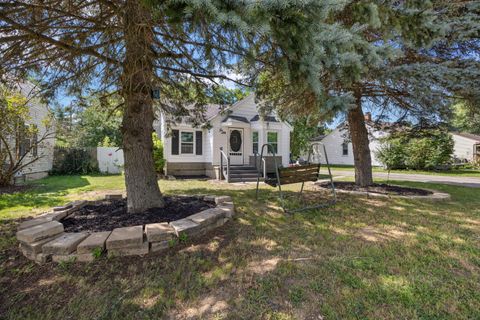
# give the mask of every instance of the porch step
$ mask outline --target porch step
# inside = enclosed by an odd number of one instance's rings
[[[256,182],[257,180],[256,176],[255,178],[251,177],[246,178],[242,177],[243,178],[230,178],[230,183],[243,182]],[[264,180],[259,180],[262,181]]]
[[[256,168],[252,166],[231,166],[230,169],[230,182],[256,182],[257,180],[258,172]]]
[[[257,169],[255,167],[251,166],[230,166],[230,171],[255,171],[256,173]]]
[[[254,178],[256,179],[258,175],[258,173],[256,172],[237,173],[234,173],[230,172],[230,177],[231,179],[242,178]]]

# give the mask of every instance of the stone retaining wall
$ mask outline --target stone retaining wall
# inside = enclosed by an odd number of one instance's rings
[[[61,207],[56,207],[50,212],[20,224],[16,235],[21,252],[29,259],[39,263],[67,261],[91,261],[104,254],[111,256],[145,255],[151,252],[157,252],[167,249],[178,241],[196,237],[202,235],[222,225],[234,216],[234,206],[232,200],[229,196],[198,196],[207,201],[215,202],[217,206],[197,213],[182,219],[166,223],[157,223],[119,228],[110,231],[89,233],[87,232],[65,233],[61,220],[72,214],[77,210],[85,205],[98,203],[95,201],[77,201]],[[105,200],[112,200],[122,196],[120,195],[107,195]]]

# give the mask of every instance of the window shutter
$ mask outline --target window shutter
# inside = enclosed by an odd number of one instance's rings
[[[202,131],[196,131],[196,136],[195,134],[196,142],[196,155],[202,155]]]
[[[172,135],[171,140],[172,144],[171,147],[171,151],[172,155],[178,155],[179,153],[179,130],[172,130]]]

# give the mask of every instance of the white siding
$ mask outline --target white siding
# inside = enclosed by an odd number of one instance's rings
[[[330,164],[349,165],[354,165],[353,148],[351,141],[348,144],[348,155],[343,155],[343,150],[342,145],[347,138],[348,141],[348,131],[342,128],[337,128],[325,137],[321,141],[325,146],[327,152],[328,158]],[[381,163],[376,159],[375,152],[379,146],[378,138],[386,135],[386,132],[372,131],[370,129],[370,141],[369,146],[371,151],[372,163],[373,166],[381,166]],[[325,157],[322,149],[322,155],[321,162],[325,164]]]
[[[461,160],[465,159],[469,161],[473,161],[474,153],[474,146],[476,142],[473,140],[453,133],[452,135],[454,142],[454,156],[459,159]]]
[[[211,129],[203,129],[203,156],[189,155],[171,155],[171,138],[165,136],[165,123],[162,115],[158,124],[154,126],[164,142],[164,149],[165,159],[170,162],[206,162],[215,165],[220,165],[220,147],[227,151],[228,128],[239,128],[243,129],[243,144],[244,164],[249,165],[249,156],[253,155],[252,136],[252,131],[259,131],[259,146],[266,142],[266,131],[271,130],[278,131],[279,145],[279,153],[282,157],[283,165],[287,166],[289,162],[290,148],[290,136],[291,128],[288,124],[279,122],[268,122],[258,121],[247,123],[231,119],[226,122],[221,122],[227,115],[219,115],[210,120]],[[229,115],[244,117],[249,121],[258,114],[257,107],[255,103],[255,97],[253,94],[231,106]],[[186,124],[179,124],[171,129],[185,130],[192,129],[190,125]]]
[[[38,129],[38,139],[42,139],[42,137],[48,137],[39,144],[37,149],[39,159],[21,170],[18,174],[20,175],[35,176],[40,173],[46,173],[52,169],[54,148],[54,135],[53,130],[54,124],[50,123],[48,129],[45,125],[45,121],[50,117],[50,112],[47,106],[34,96],[35,92],[35,88],[31,83],[27,83],[20,86],[20,91],[27,99],[29,107],[29,113],[30,119],[27,123],[36,125]],[[25,157],[23,161],[27,162],[32,160],[31,153]]]

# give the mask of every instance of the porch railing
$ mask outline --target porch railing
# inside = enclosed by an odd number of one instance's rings
[[[220,180],[222,180],[225,178],[228,183],[230,182],[230,156],[229,156],[223,151],[223,147],[220,147]],[[226,170],[224,170],[224,159],[226,162]]]

